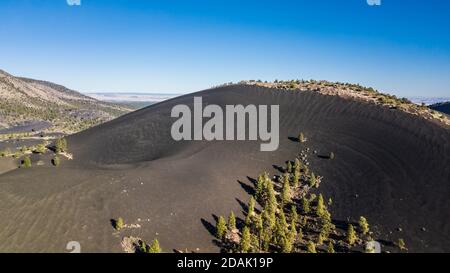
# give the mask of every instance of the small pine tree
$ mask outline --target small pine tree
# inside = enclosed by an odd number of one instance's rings
[[[292,251],[293,245],[292,241],[288,238],[285,236],[283,236],[281,240],[280,247],[281,245],[281,252],[284,253],[290,253]]]
[[[403,239],[398,239],[397,245],[401,251],[406,250],[407,250],[406,245]]]
[[[259,175],[259,176],[256,183],[255,192],[255,196],[258,201],[263,201],[264,195],[264,190],[265,180],[264,175]]]
[[[162,251],[162,250],[159,243],[157,239],[154,239],[150,245],[148,249],[148,253],[161,253]]]
[[[319,218],[320,217],[324,214],[325,207],[323,197],[321,193],[318,198],[316,209],[316,214]]]
[[[355,244],[355,243],[357,239],[356,233],[354,229],[353,225],[350,224],[348,227],[347,235],[346,239],[348,244],[351,245]]]
[[[310,211],[310,206],[309,201],[306,197],[302,197],[301,199],[302,209],[303,213],[308,214]]]
[[[226,232],[227,226],[226,228],[226,223],[224,217],[220,216],[216,224],[216,237],[221,240],[224,236]]]
[[[297,235],[296,224],[294,220],[291,220],[290,228],[289,233],[289,239],[293,242],[297,241],[296,240]]]
[[[307,244],[307,252],[310,253],[317,253],[316,248],[316,244],[315,246],[314,242],[310,241]]]
[[[301,162],[297,157],[294,162],[294,169],[296,172],[300,172],[301,170]]]
[[[327,253],[335,253],[334,246],[332,242],[330,241],[328,244],[327,249]]]
[[[293,166],[292,165],[291,161],[288,161],[287,164],[287,173],[292,173]]]
[[[31,160],[29,156],[25,156],[22,161],[22,167],[27,168],[28,168],[32,166],[32,164]]]
[[[316,187],[317,183],[317,179],[314,173],[311,173],[310,179],[309,181],[309,185],[312,189],[312,187]]]
[[[297,209],[296,205],[292,205],[291,207],[290,216],[291,221],[295,224],[296,224],[298,220],[298,216]]]
[[[362,233],[362,234],[366,235],[369,231],[369,225],[365,217],[361,216],[359,220],[359,226]]]
[[[299,187],[300,176],[300,172],[299,171],[295,171],[294,174],[293,178],[293,182],[292,184],[295,190],[296,189]]]
[[[114,221],[115,225],[114,228],[119,231],[120,230],[124,227],[124,220],[120,217],[118,218]]]
[[[236,220],[235,215],[233,211],[231,211],[231,212],[228,219],[228,228],[231,232],[232,231],[236,229]]]
[[[266,231],[269,231],[274,227],[275,223],[275,216],[274,214],[270,212],[268,208],[265,208],[262,214],[262,216],[263,226]]]
[[[298,137],[298,141],[301,143],[307,142],[306,141],[306,139],[303,133],[300,133]]]
[[[251,245],[251,237],[250,230],[248,227],[244,227],[242,233],[242,237],[240,243],[240,248],[241,252],[245,253],[249,252]]]
[[[285,205],[290,203],[291,201],[291,192],[289,179],[285,179],[282,191],[282,204]]]

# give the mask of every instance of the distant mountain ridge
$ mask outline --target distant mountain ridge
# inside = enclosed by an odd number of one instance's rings
[[[434,110],[439,111],[448,115],[450,115],[450,101],[446,102],[438,103],[431,105],[430,104],[430,108]]]
[[[68,133],[77,132],[103,122],[110,120],[133,110],[132,108],[122,105],[100,101],[60,85],[51,82],[20,77],[13,76],[0,69],[0,128],[5,128],[17,125],[32,120],[47,121],[53,124],[52,130]]]

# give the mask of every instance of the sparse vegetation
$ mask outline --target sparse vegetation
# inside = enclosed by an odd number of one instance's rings
[[[30,157],[29,156],[25,156],[22,161],[21,166],[23,168],[30,168],[32,166],[32,162]]]
[[[118,231],[120,231],[124,226],[124,220],[120,217],[118,218],[113,221],[114,223],[113,222],[114,228]]]
[[[146,252],[154,254],[157,253],[161,253],[162,251],[161,247],[160,246],[159,241],[156,239],[154,239],[148,248],[148,251]]]
[[[52,160],[52,164],[56,167],[58,167],[60,164],[60,158],[57,156],[55,156]]]

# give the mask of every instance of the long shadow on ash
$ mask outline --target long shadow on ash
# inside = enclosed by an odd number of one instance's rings
[[[257,180],[251,177],[247,176],[247,178],[249,181],[249,183],[250,181],[255,188],[257,184]]]
[[[255,191],[253,187],[242,182],[242,181],[239,180],[237,181],[245,191],[246,193],[250,195],[254,195]]]
[[[201,218],[201,222],[203,225],[207,230],[210,234],[211,236],[215,237],[216,235],[216,227],[211,223],[205,219],[203,218]],[[223,245],[222,244],[219,240],[215,239],[212,240],[212,241],[214,245],[215,245],[220,248],[222,248]],[[213,215],[214,218],[217,218],[217,216]]]
[[[277,171],[281,173],[284,173],[286,171],[283,167],[276,165],[272,165],[273,168]]]
[[[299,138],[297,137],[289,137],[287,138],[293,142],[298,142],[296,143],[300,142]]]
[[[215,236],[216,236],[216,229],[214,225],[205,219],[203,218],[201,218],[201,222],[206,229],[207,229],[210,234],[210,235]]]

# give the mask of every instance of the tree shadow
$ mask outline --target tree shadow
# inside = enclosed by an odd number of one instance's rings
[[[244,215],[246,215],[248,211],[248,205],[239,199],[237,198],[235,198],[239,205],[240,205]]]
[[[257,180],[251,177],[247,176],[247,178],[249,181],[249,183],[250,181],[255,188],[257,184]]]
[[[216,235],[216,227],[211,223],[205,219],[203,218],[201,218],[201,222],[202,224],[210,234],[211,235],[215,237]]]
[[[237,181],[245,191],[246,193],[250,195],[254,195],[255,193],[255,191],[253,187],[242,182],[238,180]]]
[[[277,165],[272,165],[272,167],[276,170],[281,173],[284,173],[286,171],[285,168],[282,167]]]

